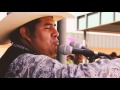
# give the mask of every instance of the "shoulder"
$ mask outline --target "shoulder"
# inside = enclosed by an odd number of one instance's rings
[[[45,55],[37,55],[26,53],[27,54],[23,54],[17,57],[13,62],[14,63],[22,63],[20,62],[28,64],[35,63],[50,63],[54,62],[53,63],[58,61],[56,60],[51,58]]]
[[[39,74],[39,72],[44,71],[42,70],[46,71],[50,70],[56,63],[60,64],[58,61],[47,56],[43,55],[37,55],[26,53],[27,54],[23,54],[17,57],[10,65],[8,69],[8,72],[6,73],[6,77],[29,77],[27,76],[32,77],[36,77],[37,74]]]

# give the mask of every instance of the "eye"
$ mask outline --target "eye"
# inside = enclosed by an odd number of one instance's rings
[[[51,29],[49,28],[44,28],[47,29]]]
[[[50,29],[51,26],[46,26],[45,29]]]

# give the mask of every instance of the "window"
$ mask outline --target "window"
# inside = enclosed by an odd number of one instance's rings
[[[119,21],[120,19],[120,12],[115,12],[115,21]]]
[[[86,29],[86,20],[85,15],[78,17],[78,28],[79,30]]]
[[[92,13],[88,14],[88,28],[98,26],[100,23],[100,16],[98,12],[96,13]]]
[[[106,24],[114,21],[114,13],[112,12],[101,12],[101,24]]]

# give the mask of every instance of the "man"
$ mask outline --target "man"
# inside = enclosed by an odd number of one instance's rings
[[[77,63],[77,65],[81,63],[83,63],[84,56],[81,54],[75,54],[75,58],[74,61],[76,65]]]
[[[112,52],[110,55],[112,59],[112,60],[118,58],[116,52]]]
[[[66,64],[74,64],[74,56],[72,55],[68,55],[67,57]]]
[[[120,60],[116,59],[117,60],[102,60],[95,62],[86,64],[72,65],[61,64],[56,60],[55,59],[59,42],[58,38],[59,34],[55,27],[55,21],[57,21],[67,17],[73,17],[69,14],[64,12],[13,12],[0,22],[0,31],[1,33],[3,29],[5,31],[4,32],[1,37],[1,43],[4,39],[2,37],[7,38],[8,35],[12,43],[12,45],[2,57],[0,61],[0,75],[1,77],[12,78],[102,78],[117,77],[117,79],[120,75]]]

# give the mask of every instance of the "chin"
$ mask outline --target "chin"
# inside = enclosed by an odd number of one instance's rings
[[[57,54],[53,54],[51,57],[51,58],[56,59]]]

